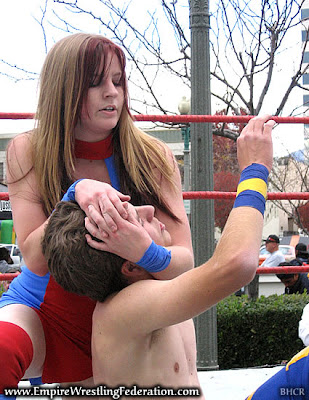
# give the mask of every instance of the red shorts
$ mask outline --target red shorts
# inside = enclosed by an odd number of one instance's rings
[[[36,310],[42,322],[46,341],[46,357],[43,370],[42,379],[42,383],[51,383],[72,382],[84,380],[92,376],[91,342],[92,316],[94,308],[96,303],[85,296],[80,296],[67,292],[58,285],[51,276],[44,300],[40,310]]]
[[[1,297],[0,306],[4,306],[8,304],[24,304],[33,308],[37,313],[42,323],[44,331],[46,343],[46,358],[44,364],[42,378],[42,383],[53,383],[76,382],[84,380],[92,377],[91,341],[92,321],[92,315],[96,302],[84,296],[80,296],[67,292],[59,286],[49,274],[41,278],[25,268],[21,274],[13,280],[8,291]]]

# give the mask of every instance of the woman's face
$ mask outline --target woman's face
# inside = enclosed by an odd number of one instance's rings
[[[121,83],[122,72],[119,61],[116,55],[109,53],[106,60],[106,72],[101,82],[99,82],[99,78],[94,77],[94,85],[88,89],[88,93],[82,108],[81,117],[75,128],[75,138],[86,141],[93,142],[101,140],[107,137],[116,126],[120,117],[124,102],[124,92]],[[103,67],[103,60],[100,69],[98,72],[101,72]]]

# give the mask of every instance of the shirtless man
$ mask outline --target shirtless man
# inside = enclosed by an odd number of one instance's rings
[[[56,281],[67,289],[99,299],[93,315],[92,347],[94,380],[96,384],[109,388],[118,388],[122,396],[135,394],[125,392],[125,388],[153,388],[138,398],[149,398],[156,388],[171,388],[180,397],[193,397],[187,392],[182,392],[182,388],[199,389],[202,398],[196,367],[196,347],[194,326],[191,318],[198,315],[251,281],[255,275],[261,242],[268,173],[271,169],[273,156],[271,133],[274,121],[268,121],[269,117],[256,117],[251,119],[238,140],[238,161],[242,172],[236,200],[214,254],[206,263],[171,280],[156,280],[156,274],[128,261],[119,258],[113,260],[113,267],[107,279],[117,270],[121,277],[114,280],[118,283],[124,278],[124,289],[112,287],[112,282],[106,283],[100,274],[108,263],[108,257],[116,257],[103,251],[107,243],[121,233],[121,224],[131,224],[131,243],[143,232],[158,244],[165,246],[170,245],[170,237],[163,224],[155,218],[153,206],[128,207],[129,219],[121,220],[116,214],[108,217],[114,219],[119,228],[116,233],[111,232],[92,206],[89,210],[92,220],[86,219],[86,226],[92,237],[87,236],[87,241],[105,256],[105,261],[93,268],[92,254],[85,255],[81,253],[79,244],[67,234],[62,237],[62,230],[69,231],[69,221],[60,218],[61,203],[51,217],[43,241],[43,251],[48,261],[50,270]],[[85,239],[81,237],[82,248],[96,251],[85,243]],[[83,230],[84,213],[78,222]],[[75,239],[78,234],[73,228]],[[59,265],[59,253],[62,261]],[[57,236],[56,244],[52,243]],[[80,209],[76,206],[75,213]]]

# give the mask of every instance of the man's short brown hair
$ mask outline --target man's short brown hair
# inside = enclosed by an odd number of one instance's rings
[[[76,202],[61,202],[58,203],[47,224],[42,242],[42,251],[47,261],[49,270],[55,281],[67,291],[80,295],[85,295],[97,301],[104,301],[107,296],[114,292],[119,291],[128,285],[128,284],[121,272],[121,267],[125,260],[114,254],[94,249],[88,245],[85,236],[87,232],[84,221],[85,214]]]

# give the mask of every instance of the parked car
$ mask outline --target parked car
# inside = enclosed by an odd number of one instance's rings
[[[295,249],[293,246],[287,245],[279,245],[279,250],[281,251],[285,258],[285,261],[288,262],[295,258]],[[259,256],[259,265],[261,265],[264,261],[270,254],[266,249],[266,247],[264,244],[262,247],[261,245]]]
[[[21,265],[22,261],[22,255],[18,245],[14,244],[0,244],[0,246],[4,246],[5,247],[10,251],[10,255],[12,259],[14,264]]]

